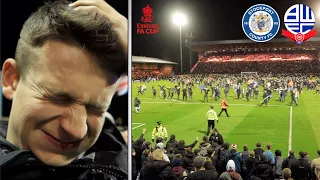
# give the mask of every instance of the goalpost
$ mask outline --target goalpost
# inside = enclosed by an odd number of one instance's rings
[[[241,77],[250,76],[256,76],[257,74],[257,72],[241,72]]]

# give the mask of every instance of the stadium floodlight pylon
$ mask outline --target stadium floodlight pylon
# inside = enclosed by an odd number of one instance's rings
[[[241,72],[241,77],[248,76],[257,76],[258,73],[256,72]]]

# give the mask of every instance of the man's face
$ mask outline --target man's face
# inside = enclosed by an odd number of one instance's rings
[[[60,42],[48,41],[44,46],[36,50],[39,61],[26,75],[24,80],[20,80],[14,93],[13,100],[8,129],[8,140],[22,149],[29,149],[43,162],[48,165],[57,166],[67,165],[75,159],[82,153],[90,148],[96,141],[102,129],[104,122],[103,114],[107,109],[115,92],[117,83],[110,85],[103,76],[101,70],[94,62],[94,57],[89,53],[83,49]]]

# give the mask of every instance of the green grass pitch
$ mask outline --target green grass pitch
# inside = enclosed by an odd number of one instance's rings
[[[168,131],[168,136],[175,134],[178,141],[182,139],[188,144],[192,143],[198,135],[200,142],[207,130],[207,121],[205,116],[211,105],[213,105],[216,112],[220,112],[220,104],[221,100],[215,101],[211,96],[208,103],[203,103],[203,94],[200,93],[200,89],[195,87],[192,102],[188,101],[184,102],[177,100],[176,93],[173,100],[159,98],[159,89],[158,85],[166,85],[166,87],[175,86],[167,81],[159,81],[157,82],[145,83],[147,90],[143,95],[138,96],[137,87],[143,83],[132,83],[132,136],[135,141],[140,135],[143,128],[147,129],[145,136],[146,140],[151,142],[151,133],[157,121],[161,120]],[[290,95],[288,94],[285,103],[278,102],[278,92],[273,92],[273,97],[268,104],[268,107],[257,106],[262,99],[262,91],[260,90],[259,98],[247,102],[245,98],[241,99],[235,99],[234,89],[230,89],[229,97],[227,101],[229,105],[228,112],[231,117],[227,117],[223,112],[216,127],[223,136],[225,141],[231,143],[237,143],[239,151],[242,151],[243,145],[248,144],[250,150],[254,150],[256,142],[261,142],[265,150],[267,143],[271,143],[273,152],[277,149],[281,150],[284,157],[286,157],[289,149],[290,109]],[[299,106],[292,105],[292,134],[291,145],[296,154],[300,151],[309,152],[311,160],[316,157],[316,152],[320,147],[320,94],[315,94],[315,90],[307,91],[304,89],[299,98]],[[136,114],[133,104],[133,99],[137,96],[141,101],[141,106],[140,113]],[[152,84],[157,88],[157,98],[152,100]],[[220,89],[223,97],[223,89]],[[179,97],[182,99],[182,92]],[[200,147],[198,143],[195,147]],[[212,95],[210,90],[209,95]]]

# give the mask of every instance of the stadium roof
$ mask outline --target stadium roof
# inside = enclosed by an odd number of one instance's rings
[[[164,64],[179,64],[174,62],[169,61],[156,58],[151,57],[137,56],[132,56],[132,63],[149,63]]]
[[[320,37],[314,37],[312,38],[300,45],[295,44],[293,41],[288,39],[289,38],[275,38],[270,41],[263,43],[258,43],[253,41],[249,39],[237,40],[230,40],[214,41],[192,42],[186,43],[185,45],[193,51],[197,52],[201,52],[219,50],[224,49],[228,50],[233,49],[244,49],[257,48],[261,49],[272,48],[320,48]]]

